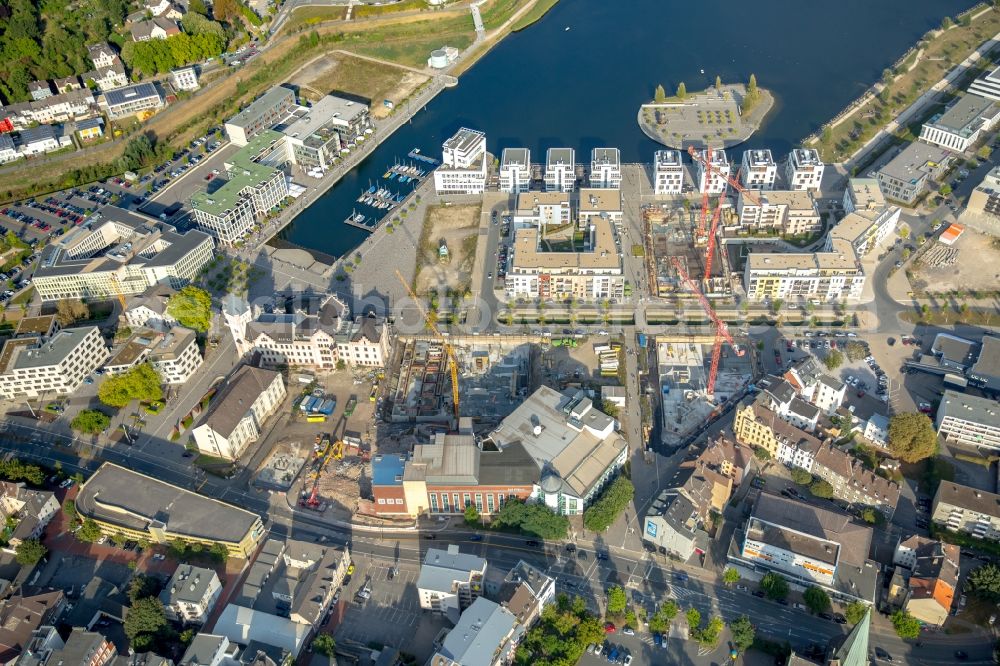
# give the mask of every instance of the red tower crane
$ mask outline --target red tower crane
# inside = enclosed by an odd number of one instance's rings
[[[713,395],[718,373],[718,368],[721,356],[721,349],[723,341],[727,342],[733,349],[737,356],[744,356],[744,351],[738,347],[728,331],[727,325],[717,315],[708,300],[701,291],[698,286],[687,274],[678,257],[672,257],[671,260],[678,274],[698,298],[701,305],[712,321],[715,328],[715,335],[708,381],[706,389],[708,394]]]

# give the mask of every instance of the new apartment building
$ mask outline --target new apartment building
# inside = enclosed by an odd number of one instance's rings
[[[583,299],[623,298],[625,282],[619,251],[615,244],[611,220],[598,218],[584,232],[586,248],[582,251],[566,250],[550,251],[542,245],[542,231],[535,228],[518,229],[515,233],[511,263],[505,282],[506,296],[513,298],[565,299],[571,297]]]
[[[296,105],[295,92],[291,89],[279,85],[269,90],[239,113],[225,123],[226,134],[234,145],[241,146],[247,145],[252,138],[258,134],[273,127],[283,120]]]
[[[974,94],[966,94],[958,99],[942,113],[936,115],[922,125],[919,138],[927,143],[960,153],[966,151],[993,129],[1000,120],[1000,103]]]
[[[502,153],[499,174],[499,191],[511,194],[517,194],[527,192],[530,186],[531,176],[530,150],[526,148],[505,148]]]
[[[595,188],[620,188],[622,180],[620,152],[617,148],[594,148],[592,152],[590,176],[590,187]]]
[[[214,242],[210,236],[199,231],[177,232],[173,226],[114,206],[107,206],[98,212],[89,227],[78,227],[46,246],[41,255],[33,276],[34,286],[42,301],[52,301],[65,298],[104,299],[120,294],[128,295],[141,294],[152,286],[161,285],[179,288],[189,283],[213,256]]]
[[[773,230],[786,235],[800,235],[816,233],[822,229],[822,221],[811,193],[803,190],[789,190],[785,191],[756,191],[748,193],[741,192],[738,199],[737,208],[739,227],[742,231]]]
[[[442,164],[434,172],[435,190],[440,195],[457,194],[481,194],[485,189],[488,168],[486,160],[486,137],[483,132],[461,127],[453,136],[444,142],[442,152]]]
[[[740,172],[740,179],[745,188],[759,190],[770,190],[774,189],[777,176],[777,165],[773,158],[771,151],[767,149],[744,150]]]
[[[575,150],[571,148],[549,148],[546,153],[546,160],[544,174],[545,191],[550,192],[572,192],[576,186]]]
[[[191,197],[190,201],[195,220],[199,228],[215,237],[222,244],[233,245],[250,233],[259,220],[287,197],[289,192],[287,179],[283,170],[271,165],[284,163],[286,156],[283,134],[270,130],[264,130],[254,135],[252,139],[225,162],[225,178],[217,178],[210,191],[200,192]]]
[[[791,151],[786,162],[785,173],[788,189],[795,190],[819,191],[821,186],[825,167],[820,158],[818,151],[814,149],[798,148]]]
[[[264,432],[264,424],[282,405],[287,392],[281,373],[244,365],[232,373],[213,400],[199,423],[191,432],[192,438],[199,451],[207,455],[228,460],[236,460],[243,454],[249,444],[259,439]]]
[[[82,518],[95,520],[105,535],[121,535],[131,540],[147,540],[153,543],[166,544],[176,540],[210,546],[221,543],[233,557],[247,558],[253,553],[264,531],[261,519],[257,514],[106,462],[83,484],[75,500],[77,511]]]
[[[8,339],[0,350],[0,396],[6,399],[36,398],[42,395],[67,395],[77,390],[89,374],[102,365],[109,355],[98,327],[66,328],[48,336],[32,335]]]
[[[154,83],[140,83],[134,85],[105,91],[103,95],[103,103],[110,118],[119,119],[144,111],[162,108],[165,104],[164,97]]]
[[[685,172],[680,151],[676,150],[657,150],[654,155],[654,195],[682,194],[684,185]]]
[[[116,348],[105,365],[106,372],[113,375],[122,374],[142,363],[148,363],[159,373],[163,383],[170,385],[180,385],[186,383],[200,366],[203,360],[197,341],[197,335],[193,330],[177,326],[165,332],[144,328],[135,329],[126,342]]]
[[[945,172],[952,159],[951,153],[947,150],[918,141],[914,141],[906,146],[898,155],[878,170],[876,177],[883,194],[887,197],[910,206],[927,191],[929,184]]]
[[[748,300],[761,301],[767,299],[801,300],[812,299],[828,302],[836,302],[843,299],[853,300],[861,297],[866,277],[862,267],[850,243],[844,240],[834,239],[831,249],[813,253],[765,253],[751,252],[747,258],[744,274],[744,281]]]
[[[315,370],[333,370],[342,361],[351,367],[382,367],[387,364],[391,346],[386,319],[370,315],[351,318],[348,307],[335,296],[297,293],[256,301],[252,305],[241,297],[230,295],[222,300],[222,313],[240,355],[258,354],[262,366],[274,368],[292,367]]]
[[[953,531],[967,533],[975,538],[1000,541],[1000,495],[948,481],[942,481],[934,498],[931,519],[937,524]]]
[[[697,169],[698,191],[702,193],[717,194],[722,194],[726,192],[728,185],[728,178],[730,174],[730,164],[724,150],[719,149],[701,150]],[[707,161],[711,167],[711,174],[706,166]]]
[[[935,426],[939,434],[947,442],[1000,450],[1000,405],[994,400],[970,395],[946,389],[939,405],[935,421]]]

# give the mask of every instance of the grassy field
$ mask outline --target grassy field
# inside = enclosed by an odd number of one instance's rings
[[[288,33],[295,33],[324,22],[343,20],[346,16],[347,8],[342,6],[303,6],[295,9],[284,26],[282,31]]]
[[[902,64],[891,82],[882,93],[857,109],[816,143],[825,161],[842,161],[873,136],[887,121],[907,107],[956,65],[962,61],[985,41],[1000,31],[1000,10],[991,10],[986,12],[968,26],[956,25],[946,30],[928,33],[922,40],[923,53],[918,64],[911,71],[904,71],[913,61],[913,56]]]
[[[517,21],[512,26],[512,31],[516,32],[524,29],[541,19],[559,0],[537,0],[536,4]]]
[[[352,17],[357,19],[366,18],[404,11],[414,11],[429,10],[426,0],[401,0],[403,1],[382,5],[356,5],[352,13]]]

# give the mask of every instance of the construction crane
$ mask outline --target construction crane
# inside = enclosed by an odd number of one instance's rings
[[[312,488],[308,497],[300,501],[300,505],[316,510],[320,505],[319,496],[319,488],[320,480],[327,464],[332,457],[338,460],[343,459],[345,445],[343,438],[343,429],[346,425],[347,419],[346,414],[342,414],[340,420],[333,433],[333,437],[324,434],[320,439],[320,443],[325,440],[327,444],[321,453],[322,458],[318,466],[315,470]]]
[[[459,393],[457,361],[453,348],[446,338],[440,331],[433,320],[423,307],[420,301],[398,270],[395,270],[396,275],[417,307],[424,319],[427,326],[442,343],[448,360],[451,383],[452,398],[455,422],[455,427],[458,427],[459,413]]]
[[[727,342],[733,349],[737,356],[744,356],[744,351],[739,348],[729,333],[727,325],[718,317],[711,305],[698,286],[686,273],[678,257],[672,257],[671,260],[678,274],[698,298],[701,305],[712,321],[715,328],[715,334],[709,376],[706,390],[708,394],[713,395],[718,373],[718,368],[721,355],[721,349],[723,341]]]

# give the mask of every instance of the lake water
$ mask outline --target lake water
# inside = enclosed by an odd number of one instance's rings
[[[578,162],[589,162],[590,150],[597,146],[619,147],[625,162],[649,162],[659,145],[644,136],[635,122],[638,106],[651,98],[659,82],[670,92],[683,80],[689,92],[711,85],[718,73],[725,81],[745,81],[754,72],[760,85],[774,91],[777,103],[762,128],[734,152],[740,155],[743,147],[770,147],[778,158],[855,98],[924,33],[973,3],[969,0],[781,0],[685,2],[670,0],[561,0],[539,23],[508,37],[462,77],[457,87],[444,91],[282,232],[281,237],[299,245],[340,256],[359,244],[368,233],[343,224],[361,190],[382,176],[388,166],[416,146],[429,156],[440,157],[440,143],[462,125],[486,132],[489,151],[499,156],[503,147],[528,146],[535,162],[544,161],[544,149],[553,146],[575,147]]]

